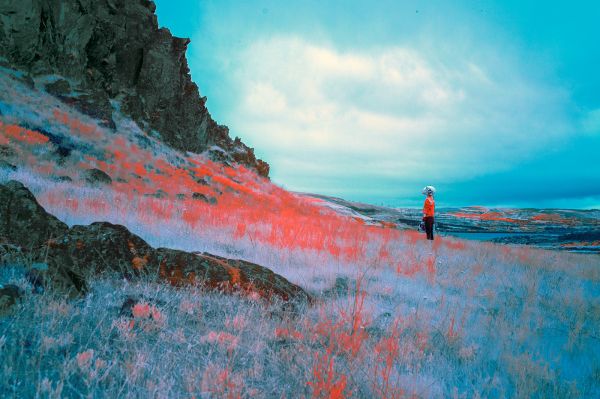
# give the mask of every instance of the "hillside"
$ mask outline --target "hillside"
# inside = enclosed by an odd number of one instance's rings
[[[129,117],[146,131],[177,150],[199,153],[206,151],[214,152],[214,158],[242,163],[266,177],[269,171],[269,165],[255,158],[253,150],[242,143],[238,138],[231,140],[227,126],[218,125],[211,117],[205,105],[206,98],[200,96],[197,85],[191,80],[185,54],[190,39],[173,37],[167,28],[158,28],[154,2],[147,0],[129,1],[117,0],[83,1],[76,0],[58,1],[35,0],[30,2],[11,1],[0,4],[0,65],[20,69],[25,82],[43,88],[64,102],[101,121],[102,125],[116,129],[113,113],[118,110]]]
[[[600,265],[597,255],[464,240],[445,235],[428,242],[414,227],[415,211],[395,210],[288,191],[268,180],[268,166],[212,120],[188,73],[184,55],[186,42],[157,27],[153,3],[145,0],[55,1],[33,0],[29,3],[7,2],[0,5],[0,42],[4,57],[0,77],[0,397],[335,398],[563,398],[600,396]],[[584,213],[470,209],[442,211],[441,221],[449,230],[508,229],[523,225],[540,230],[559,228],[585,234],[597,226],[597,213]]]

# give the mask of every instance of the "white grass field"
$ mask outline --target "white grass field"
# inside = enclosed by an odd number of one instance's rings
[[[278,303],[267,304],[248,297],[222,295],[192,287],[176,289],[150,281],[124,281],[108,274],[93,279],[89,296],[66,301],[49,292],[36,294],[23,277],[29,262],[8,264],[1,258],[0,284],[16,284],[26,292],[23,301],[0,319],[0,397],[15,398],[83,397],[158,398],[600,398],[600,258],[595,255],[572,254],[438,237],[433,244],[417,233],[386,226],[372,226],[325,208],[319,201],[300,198],[240,168],[221,168],[195,154],[178,154],[150,138],[128,120],[117,119],[117,131],[110,131],[45,94],[29,89],[4,72],[0,76],[0,143],[14,145],[19,163],[17,170],[1,169],[0,183],[14,178],[25,184],[48,211],[70,225],[102,221],[123,224],[153,245],[239,258],[266,266],[309,291],[316,301],[298,308],[296,314],[282,313]],[[113,177],[112,187],[93,188],[81,183],[78,173],[82,168],[99,167]],[[41,130],[69,138],[75,149],[62,165],[53,157],[57,144],[48,142]],[[127,296],[142,298],[132,318],[118,316]],[[195,190],[218,197],[215,204],[189,199]],[[145,150],[135,145],[141,137],[149,143]],[[56,181],[58,175],[68,175],[73,181]],[[160,189],[165,196],[153,196]]]

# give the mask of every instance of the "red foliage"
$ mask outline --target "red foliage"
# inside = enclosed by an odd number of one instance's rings
[[[455,329],[455,315],[452,315],[451,318],[448,328],[447,332],[447,336],[449,339],[453,339],[457,338],[457,333]]]
[[[426,258],[427,277],[430,283],[433,283],[436,273],[436,261],[435,256],[431,255]]]
[[[38,132],[15,125],[5,124],[0,121],[0,144],[7,145],[12,142],[30,145],[41,145],[45,144],[50,140],[46,136]]]
[[[364,301],[366,297],[366,292],[361,289],[361,279],[358,279],[352,305],[348,308],[341,307],[336,310],[340,317],[336,323],[329,318],[323,315],[322,319],[309,329],[312,330],[314,340],[320,341],[323,346],[328,347],[331,352],[339,355],[343,355],[354,358],[357,357],[364,343],[368,339],[368,335],[365,329],[371,322],[367,319],[367,313],[364,307]]]
[[[222,369],[217,366],[209,365],[205,370],[202,378],[201,387],[202,392],[210,394],[210,397],[232,399],[241,399],[244,389],[244,384],[240,376],[233,374],[229,367]]]
[[[42,175],[50,175],[54,172],[55,168],[55,165],[51,163],[43,162],[39,162],[35,167],[36,172]]]
[[[94,200],[68,201],[57,193],[47,192],[43,195],[56,208],[62,206],[74,213],[85,214],[89,213],[101,217],[111,214],[131,215],[132,206],[138,221],[157,231],[170,224],[182,222],[193,232],[217,230],[235,240],[242,240],[268,247],[280,253],[295,251],[310,252],[326,261],[333,260],[342,263],[360,263],[386,267],[397,267],[398,272],[408,276],[427,270],[431,276],[434,268],[428,262],[424,265],[409,256],[398,260],[396,245],[401,241],[410,247],[423,237],[415,231],[401,232],[391,223],[383,223],[379,226],[368,225],[361,219],[342,215],[326,207],[320,199],[304,197],[284,190],[242,166],[227,167],[195,154],[184,155],[157,151],[160,145],[152,146],[152,150],[140,148],[126,135],[109,136],[102,128],[85,124],[60,109],[54,109],[54,120],[68,127],[83,141],[94,141],[93,148],[102,151],[102,156],[85,156],[84,160],[74,157],[69,169],[86,168],[97,168],[106,172],[113,178],[113,183],[102,191]],[[47,142],[48,138],[35,132],[21,133],[29,141],[38,143]],[[48,164],[38,170],[48,173],[53,172]],[[33,158],[28,164],[41,164]]]
[[[484,212],[479,214],[473,213],[463,213],[457,212],[459,213],[451,213],[450,215],[460,218],[466,218],[483,220],[500,221],[508,222],[513,223],[522,223],[525,221],[517,219],[509,218],[504,216],[498,212]]]
[[[446,335],[449,340],[455,340],[460,334],[464,326],[465,322],[466,315],[466,311],[463,311],[461,319],[458,322],[456,319],[456,313],[453,313],[450,319]]]
[[[461,251],[465,249],[466,248],[466,244],[464,242],[455,240],[447,239],[443,239],[443,244],[448,248],[455,251]]]
[[[337,373],[334,368],[334,359],[329,349],[325,353],[321,354],[316,353],[312,369],[313,380],[306,383],[313,389],[312,398],[318,398],[339,399],[346,398],[345,393],[347,382],[347,377],[342,373]]]
[[[133,306],[132,311],[133,315],[135,318],[139,318],[143,319],[151,317],[150,316],[150,305],[146,303],[137,303]]]
[[[75,135],[82,136],[89,139],[95,139],[100,138],[101,134],[94,125],[87,124],[69,116],[69,114],[58,109],[55,109],[53,112],[55,118],[58,122],[62,124],[70,127],[71,133]]]
[[[216,344],[223,347],[228,349],[230,351],[236,348],[238,343],[238,337],[226,332],[222,331],[217,332],[215,331],[211,331],[203,337],[202,336],[202,341],[207,343]]]
[[[274,333],[277,338],[281,338],[298,340],[302,340],[305,338],[303,334],[299,331],[293,328],[287,328],[280,327],[276,328]]]
[[[404,391],[396,387],[390,379],[395,362],[400,353],[400,334],[403,332],[400,324],[400,319],[396,319],[393,325],[389,335],[381,339],[376,345],[374,349],[376,358],[374,372],[373,390],[380,398],[399,398],[404,396]]]
[[[569,224],[574,224],[575,221],[571,219],[567,218],[555,213],[543,213],[534,216],[529,219],[533,222],[551,222],[571,225]]]

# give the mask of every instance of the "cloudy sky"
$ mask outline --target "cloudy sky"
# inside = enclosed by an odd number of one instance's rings
[[[421,203],[420,190],[425,185],[437,186],[440,206],[488,205],[585,208],[600,207],[600,24],[600,2],[567,2],[509,1],[379,1],[373,4],[363,1],[257,1],[157,0],[159,22],[178,36],[192,38],[188,54],[191,72],[214,118],[255,149],[257,155],[270,163],[272,180],[291,190],[319,193],[390,206],[413,206]]]

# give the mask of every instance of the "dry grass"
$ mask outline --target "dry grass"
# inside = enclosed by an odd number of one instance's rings
[[[478,244],[460,249],[441,246],[427,249],[428,243],[417,243],[414,248],[426,263],[430,250],[435,258],[435,271],[408,276],[378,264],[333,272],[311,266],[295,272],[295,279],[307,282],[306,287],[320,299],[314,307],[302,307],[294,318],[280,312],[279,304],[266,304],[246,298],[209,293],[192,287],[178,290],[149,282],[127,282],[107,275],[93,282],[90,296],[70,303],[50,294],[28,295],[11,316],[0,319],[1,367],[0,392],[7,397],[389,397],[595,397],[600,391],[598,377],[599,351],[599,280],[587,278],[588,270],[599,267],[597,258]],[[135,318],[119,318],[119,309],[127,295],[141,297],[146,302],[137,309]],[[5,266],[2,279],[30,289],[22,278],[23,269]],[[528,256],[539,261],[532,264],[518,263]]]
[[[439,238],[432,244],[413,232],[401,232],[388,226],[368,226],[362,221],[340,215],[314,201],[298,197],[240,167],[226,168],[195,154],[180,154],[149,137],[133,123],[115,112],[118,135],[46,94],[30,89],[0,70],[1,140],[17,152],[18,171],[0,170],[0,182],[16,178],[30,188],[46,209],[70,225],[101,220],[123,224],[154,246],[209,252],[263,264],[313,293],[319,299],[313,307],[302,308],[294,318],[279,313],[277,304],[268,305],[239,297],[204,292],[196,288],[176,290],[147,281],[128,283],[108,275],[91,282],[91,295],[68,303],[48,293],[35,295],[22,277],[29,260],[17,254],[1,259],[0,283],[15,283],[30,292],[9,316],[0,318],[0,397],[253,397],[334,397],[513,398],[600,397],[600,261],[598,257]],[[111,187],[94,188],[81,184],[79,170],[95,167],[113,176]],[[44,130],[67,138],[75,148],[63,164],[56,164],[56,145],[39,136]],[[146,298],[133,319],[119,318],[119,310],[127,294]],[[216,205],[192,199],[195,192],[218,197]],[[52,180],[60,173],[72,177],[74,182]],[[161,191],[165,198],[151,196]]]

